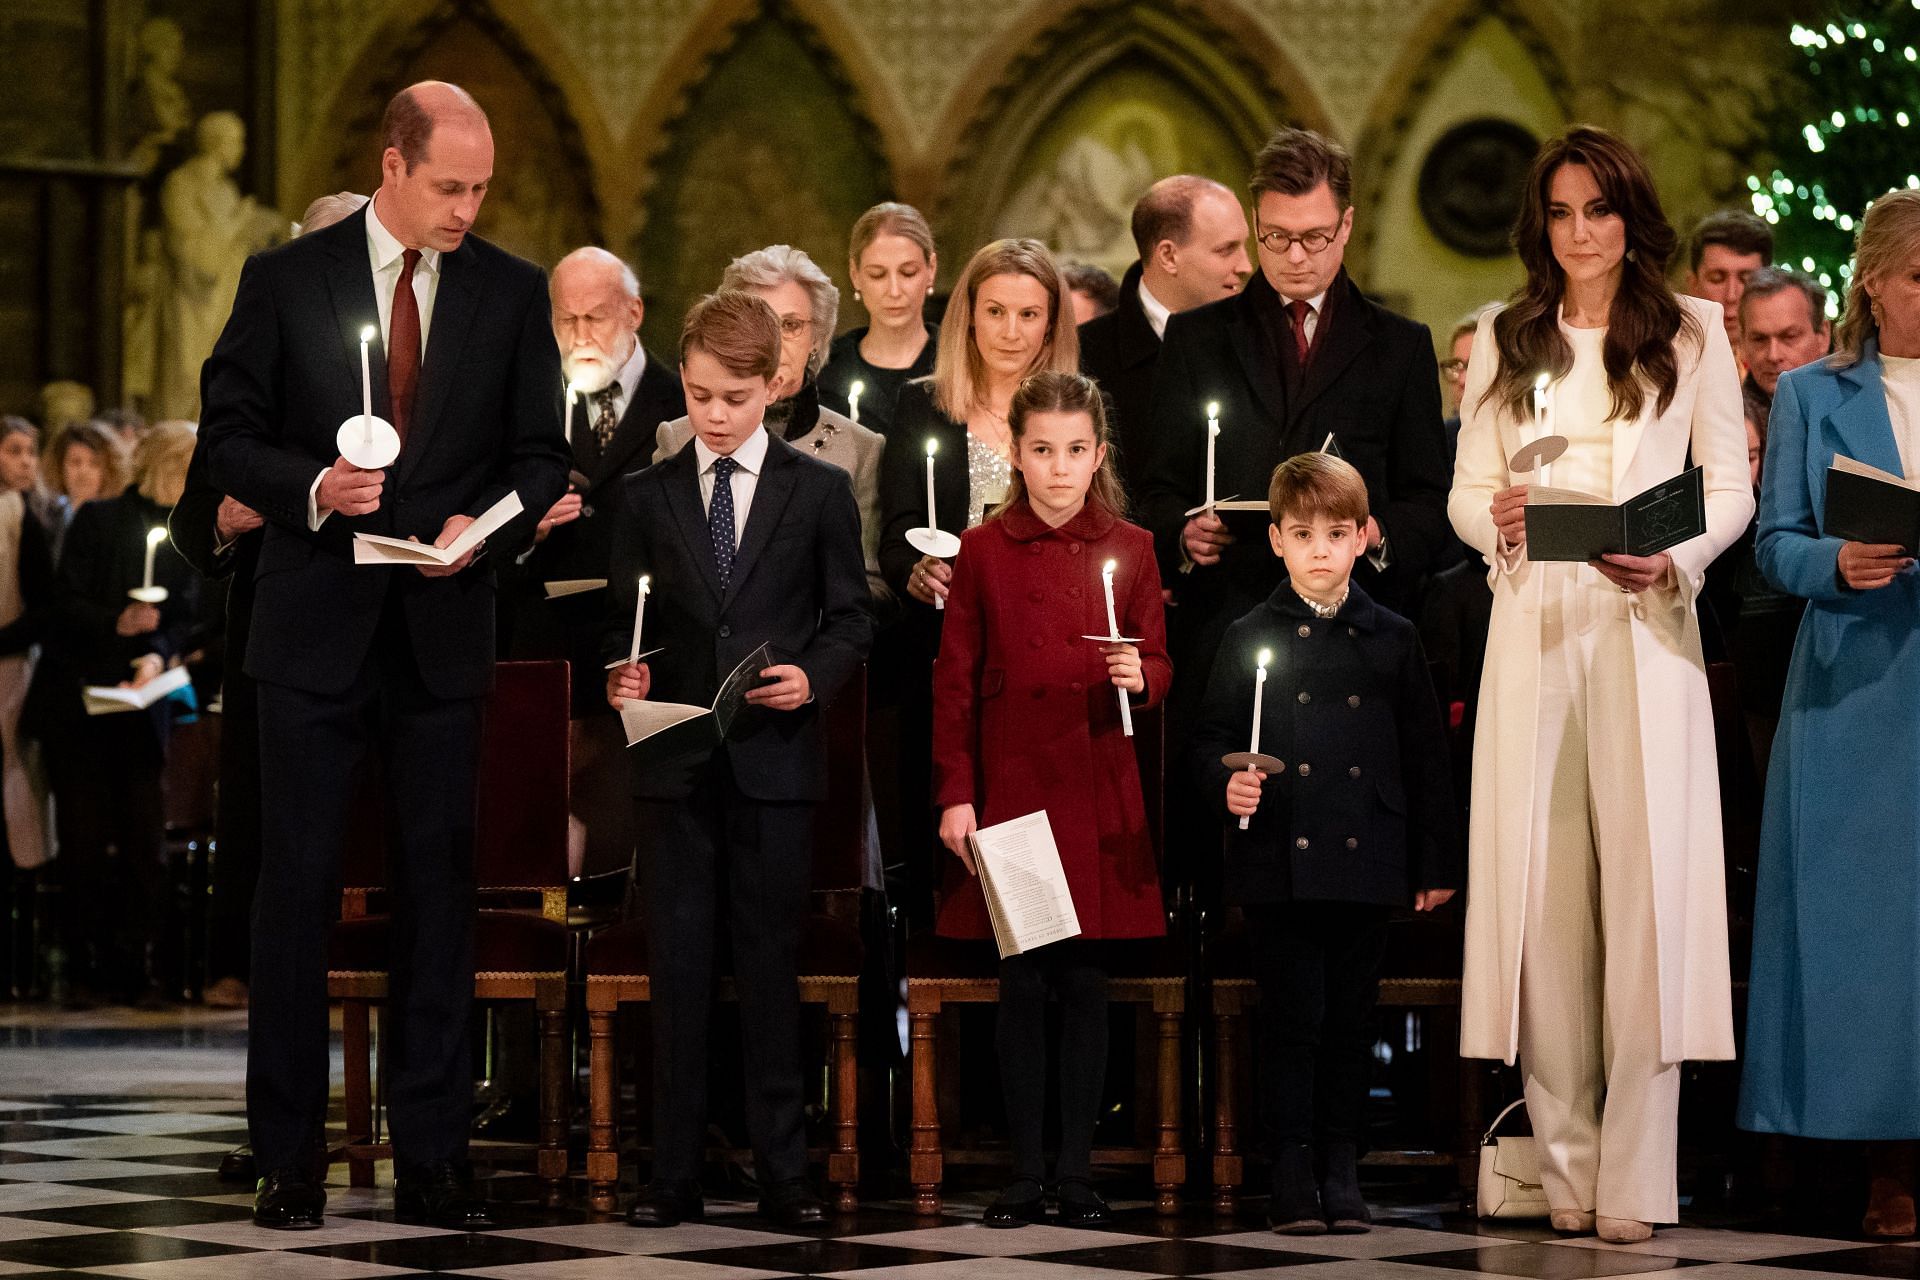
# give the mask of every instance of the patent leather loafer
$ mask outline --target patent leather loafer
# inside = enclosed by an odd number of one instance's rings
[[[491,1209],[475,1192],[470,1170],[463,1162],[440,1160],[397,1170],[394,1202],[396,1219],[404,1223],[430,1226],[451,1230],[479,1230],[497,1225]]]
[[[289,1167],[270,1171],[258,1181],[252,1214],[255,1225],[275,1230],[303,1230],[319,1228],[322,1224],[326,1197],[324,1188],[316,1183],[302,1170]]]
[[[699,1185],[694,1182],[663,1182],[649,1184],[627,1211],[626,1220],[630,1226],[645,1228],[664,1228],[676,1226],[688,1221],[697,1222],[704,1218],[704,1204]]]

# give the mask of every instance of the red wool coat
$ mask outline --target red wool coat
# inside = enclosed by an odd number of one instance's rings
[[[1114,595],[1121,635],[1138,636],[1146,689],[1133,706],[1148,707],[1162,699],[1172,678],[1152,535],[1091,504],[1060,529],[1050,529],[1024,503],[965,533],[955,566],[934,678],[933,772],[936,807],[972,803],[982,828],[1044,809],[1048,813],[1084,938],[1139,938],[1164,934],[1164,911],[1133,744],[1123,733],[1117,699],[1099,644],[1080,637],[1108,633],[1102,578],[1105,561],[1116,560]],[[951,856],[935,931],[948,937],[991,938],[991,926],[982,893],[959,860]]]

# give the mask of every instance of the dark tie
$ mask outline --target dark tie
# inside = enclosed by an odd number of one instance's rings
[[[419,309],[413,286],[414,271],[421,255],[418,250],[406,248],[391,305],[387,349],[387,376],[393,428],[403,442],[407,437],[421,362],[421,334]]]
[[[1288,303],[1287,309],[1292,321],[1292,330],[1298,364],[1303,368],[1308,364],[1312,349],[1312,340],[1307,331],[1307,322],[1313,311],[1306,300],[1293,300]]]
[[[720,457],[713,463],[713,488],[709,508],[709,530],[718,578],[723,592],[727,589],[735,555],[735,517],[731,477],[739,464],[730,457]]]
[[[591,395],[597,409],[592,426],[602,452],[608,447],[617,427],[618,418],[615,409],[615,399],[620,390],[619,384],[615,383]]]

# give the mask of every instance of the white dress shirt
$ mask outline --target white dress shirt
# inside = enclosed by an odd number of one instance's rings
[[[1310,310],[1303,325],[1308,344],[1312,343],[1316,335],[1327,293],[1325,290],[1305,301]],[[1294,300],[1283,296],[1283,305],[1290,308]]]
[[[1164,331],[1171,314],[1170,309],[1153,295],[1142,280],[1137,287],[1137,295],[1144,315],[1156,337],[1164,340]]]
[[[383,351],[388,350],[393,296],[403,268],[406,247],[387,229],[377,214],[377,193],[367,206],[366,222],[368,250]],[[424,363],[440,272],[441,253],[433,248],[422,248],[412,276],[412,282],[420,323],[420,359]],[[323,512],[318,509],[318,489],[327,470],[323,469],[309,488],[308,527],[317,531],[331,511]]]
[[[742,543],[753,498],[769,447],[769,437],[762,424],[730,455],[738,466],[731,478],[735,528],[735,549]],[[715,480],[713,466],[720,456],[709,449],[696,433],[692,442],[699,470],[698,475],[703,511],[710,514]]]
[[[646,351],[637,340],[633,352],[619,369],[609,387],[614,391],[613,402],[614,419],[617,425],[632,402],[646,367]],[[586,420],[589,430],[598,413],[597,397],[609,388],[603,388],[598,392],[586,393],[582,398],[585,403]]]

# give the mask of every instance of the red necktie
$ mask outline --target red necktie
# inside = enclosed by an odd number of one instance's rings
[[[402,441],[406,440],[418,380],[421,358],[421,334],[419,309],[413,286],[414,271],[421,255],[418,250],[406,248],[392,301],[387,348],[387,375],[393,427]]]
[[[1307,320],[1313,313],[1307,301],[1295,299],[1289,302],[1287,308],[1292,321],[1292,328],[1298,364],[1303,368],[1307,365],[1312,350],[1312,340],[1307,331]]]

